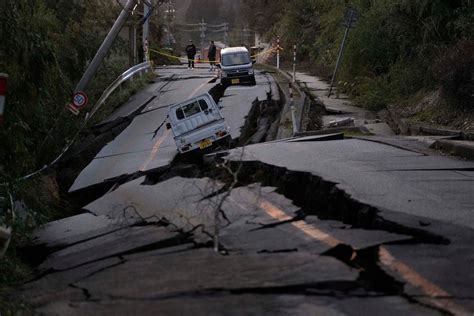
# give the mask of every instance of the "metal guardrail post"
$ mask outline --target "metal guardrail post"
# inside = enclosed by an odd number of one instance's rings
[[[295,135],[298,131],[298,123],[296,117],[296,112],[294,104],[293,91],[293,86],[291,82],[289,82],[289,86],[290,102],[290,106],[292,121],[293,131],[293,135]]]

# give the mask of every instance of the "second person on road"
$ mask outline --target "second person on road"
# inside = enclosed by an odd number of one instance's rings
[[[196,48],[192,41],[193,40],[189,40],[189,44],[187,45],[185,50],[186,50],[188,62],[188,69],[194,69],[194,60],[196,53]]]
[[[213,40],[212,42],[211,40],[210,45],[208,51],[208,57],[210,65],[210,67],[209,71],[210,71],[214,70],[216,57],[217,50],[215,45]]]

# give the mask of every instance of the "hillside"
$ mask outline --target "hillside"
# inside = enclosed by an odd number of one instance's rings
[[[368,1],[360,0],[335,1],[323,0],[267,1],[245,0],[241,14],[251,26],[266,36],[268,41],[273,41],[280,35],[283,48],[297,45],[299,65],[319,76],[327,79],[331,77],[349,16],[349,9],[355,10],[354,20],[351,24],[337,81],[339,91],[349,94],[358,106],[373,110],[381,110],[389,107],[401,116],[435,125],[465,129],[474,129],[473,123],[459,121],[468,120],[472,117],[474,98],[474,5],[472,1],[458,0],[411,1],[401,0]],[[291,61],[291,50],[283,50],[283,63]]]

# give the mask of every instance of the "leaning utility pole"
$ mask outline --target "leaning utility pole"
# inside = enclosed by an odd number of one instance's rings
[[[145,2],[144,4],[143,17],[143,25],[142,42],[142,46],[144,51],[145,61],[149,61],[148,47],[149,43],[148,44],[149,32],[149,17],[151,13],[151,9],[149,7]]]
[[[115,39],[128,18],[137,4],[137,0],[128,0],[122,11],[97,52],[81,79],[75,88],[74,93],[78,92],[82,92],[86,88],[97,71],[102,62],[109,51]]]
[[[346,28],[342,42],[340,48],[336,64],[331,81],[330,87],[329,90],[328,97],[330,97],[332,93],[332,91],[339,67],[340,63],[342,59],[343,53],[350,28],[352,28],[354,23],[357,21],[357,11],[354,9],[349,9],[346,14],[345,24]]]

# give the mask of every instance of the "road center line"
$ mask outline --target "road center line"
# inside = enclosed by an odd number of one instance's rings
[[[334,247],[343,242],[324,232],[316,228],[301,220],[289,223],[294,226],[300,230],[307,235],[322,242],[331,247]],[[280,221],[287,221],[292,219],[292,217],[288,216],[285,212],[267,200],[263,200],[259,203],[259,207],[272,217]]]
[[[168,136],[170,132],[170,130],[166,130],[163,135],[159,137],[157,141],[154,145],[152,150],[148,158],[145,163],[141,166],[140,171],[145,171],[153,159],[155,159],[156,156],[160,148],[160,147],[164,141]]]
[[[203,83],[196,88],[189,96],[189,98],[193,97],[202,87],[208,84],[209,83],[205,82]]]
[[[166,130],[164,134],[158,138],[157,142],[155,143],[151,152],[148,158],[140,168],[139,170],[143,172],[144,171],[146,170],[148,166],[156,157],[162,144],[164,141],[168,136],[170,132],[170,130]],[[207,82],[205,82],[197,87],[189,96],[188,98],[190,98],[194,96],[203,86],[207,84]]]
[[[385,247],[381,246],[379,250],[379,259],[382,264],[402,277],[405,281],[413,286],[418,288],[425,294],[432,305],[457,315],[473,315],[462,307],[453,302],[453,296],[435,284],[425,278],[409,266],[393,257],[392,255]],[[332,247],[345,243],[322,231],[301,220],[289,223],[299,229],[307,235]],[[258,206],[272,217],[280,221],[287,221],[293,218],[279,208],[270,202],[262,198]]]
[[[453,296],[435,284],[425,278],[409,266],[393,257],[389,251],[383,246],[379,250],[379,261],[385,266],[402,277],[405,281],[414,286],[421,289],[423,293],[427,295],[430,303],[437,307],[450,312],[456,315],[473,315],[473,313],[469,312],[461,306],[453,302]]]

